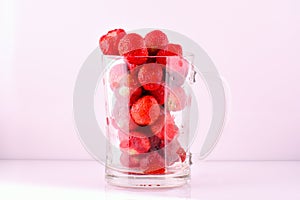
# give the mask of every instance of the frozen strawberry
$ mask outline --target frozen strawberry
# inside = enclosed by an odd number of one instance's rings
[[[184,162],[186,159],[186,154],[185,150],[181,147],[177,149],[176,154],[179,155],[179,156],[181,160],[181,162]]]
[[[187,98],[186,94],[183,88],[181,87],[173,87],[170,92],[167,94],[166,98],[165,107],[170,111],[179,111],[185,108],[186,104]]]
[[[158,104],[163,105],[165,101],[165,90],[169,89],[167,88],[165,88],[165,84],[160,84],[158,88],[156,90],[150,91],[150,94],[157,100]]]
[[[184,109],[187,103],[186,104],[187,98],[187,96],[183,88],[182,88],[178,86],[170,86],[165,84],[161,84],[159,88],[156,90],[151,91],[149,92],[157,101],[160,105],[163,105],[164,104],[166,109],[170,111],[178,111]]]
[[[174,71],[168,67],[168,69],[165,68],[164,81],[170,86],[179,86],[183,85],[186,79],[186,77],[182,75],[184,74],[179,74],[178,72]]]
[[[132,105],[130,113],[131,113],[131,116],[135,123],[142,126],[149,125],[153,124],[158,118],[160,114],[160,107],[154,97],[150,96],[151,95],[147,95],[139,99]]]
[[[130,109],[128,103],[128,102],[119,100],[115,102],[112,113],[112,125],[117,129],[121,130],[126,133],[129,133],[129,131],[136,129],[138,125],[131,119],[130,114]]]
[[[128,63],[133,64],[140,65],[146,62],[148,58],[147,59],[148,53],[147,49],[138,49],[133,51],[132,51],[124,54],[123,56],[125,57],[128,62]]]
[[[149,56],[146,62],[147,63],[156,63],[156,57],[154,56]]]
[[[129,132],[125,132],[121,130],[118,130],[118,137],[119,141],[123,141],[128,139],[129,135]]]
[[[151,175],[158,175],[165,174],[166,172],[166,168],[164,167],[158,168],[158,166],[151,166],[150,168],[144,171],[144,174]],[[152,170],[155,169],[157,170]]]
[[[144,171],[144,174],[164,174],[165,172],[165,162],[162,156],[156,151],[155,151],[153,152],[152,152],[145,154],[146,155],[142,157],[140,161],[140,166],[139,168]]]
[[[179,129],[175,123],[174,120],[168,119],[170,120],[165,121],[164,127],[163,127],[161,131],[156,134],[156,136],[160,138],[162,140],[164,140],[168,142],[172,141],[178,134],[179,133]]]
[[[122,29],[117,29],[109,31],[106,35],[104,35],[102,36],[99,41],[99,45],[102,52],[106,55],[119,55],[119,51],[118,48],[119,42],[126,34],[126,32]]]
[[[183,84],[188,73],[189,68],[190,64],[186,59],[180,56],[171,56],[167,58],[166,71],[168,75],[168,78],[166,78],[166,81],[168,81],[173,85],[177,85],[179,86]]]
[[[159,133],[160,133],[164,126],[166,118],[165,119],[165,115],[162,109],[160,115],[158,118],[151,126],[150,124],[150,129],[153,134],[155,135]]]
[[[120,157],[120,163],[125,167],[131,168],[135,168],[139,167],[140,157],[139,155],[131,155],[126,152],[122,152],[121,156]]]
[[[150,143],[149,138],[145,136],[141,133],[135,131],[131,131],[129,135],[128,139],[122,140],[120,143],[120,147],[121,149],[127,151],[129,154],[133,155],[134,154],[139,154],[148,152],[151,146]]]
[[[167,46],[168,42],[168,39],[166,34],[159,30],[156,30],[152,31],[147,34],[146,35],[144,39],[145,40],[145,44],[148,49],[148,51],[149,55],[156,55],[159,49],[163,49]]]
[[[156,56],[158,57],[156,59],[158,63],[166,65],[167,61],[166,63],[166,57],[171,56],[181,56],[182,54],[182,49],[181,45],[177,44],[173,44],[169,43],[164,49],[159,50]]]
[[[159,88],[161,83],[163,74],[162,73],[162,68],[161,64],[153,63],[149,63],[142,65],[138,73],[138,79],[141,84],[145,90],[153,91]]]
[[[127,101],[128,102],[130,106],[141,96],[142,92],[142,87],[141,87],[137,77],[138,68],[135,69],[130,71],[130,73],[123,76],[119,83],[119,87],[115,90],[116,97],[123,101]]]
[[[121,81],[127,74],[128,73],[126,64],[117,64],[110,69],[109,74],[109,81],[111,89],[114,90],[119,87],[120,87],[120,83]]]
[[[166,111],[166,113],[162,115],[160,115],[158,119],[150,126],[150,128],[154,135],[161,139],[160,147],[161,149],[164,145],[164,140],[166,140],[168,142],[172,140],[178,134],[179,130],[175,123],[174,118],[170,113]]]
[[[128,70],[132,70],[136,68],[138,66],[135,64],[127,63]]]
[[[160,149],[161,149],[161,139],[155,135],[154,135],[150,137],[149,136],[150,145],[151,143],[150,151],[156,151]]]
[[[131,33],[126,35],[120,40],[118,48],[119,52],[119,54],[125,57],[130,64],[134,64],[139,65],[145,63],[147,60],[148,53],[143,37],[138,34],[135,33]]]
[[[167,166],[170,166],[176,162],[184,162],[186,158],[186,153],[184,149],[183,149],[178,141],[179,140],[174,140],[171,142],[166,144],[164,148],[159,151],[160,155],[164,158]]]

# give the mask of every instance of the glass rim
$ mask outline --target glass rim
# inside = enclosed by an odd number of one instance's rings
[[[160,58],[175,57],[180,57],[187,58],[192,57],[195,55],[192,52],[184,51],[182,55],[175,55],[159,56],[155,55],[139,56],[131,56],[129,57],[144,58]],[[109,58],[117,58],[121,59],[126,57],[127,56],[115,55],[109,55],[101,54],[102,57]]]

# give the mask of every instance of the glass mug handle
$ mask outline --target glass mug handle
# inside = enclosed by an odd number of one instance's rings
[[[221,135],[223,128],[225,124],[226,114],[226,95],[225,91],[224,84],[227,85],[217,73],[205,72],[200,72],[200,69],[194,66],[194,73],[201,73],[203,78],[210,93],[212,104],[212,116],[211,121],[208,132],[200,149],[198,152],[192,152],[192,156],[191,159],[192,163],[196,163],[204,159],[211,153],[218,141]]]

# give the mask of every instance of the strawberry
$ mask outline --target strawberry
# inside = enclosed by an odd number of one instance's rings
[[[149,91],[155,90],[159,88],[161,83],[163,74],[162,71],[162,66],[161,64],[153,63],[149,63],[142,65],[138,73],[138,79],[141,84],[145,90],[151,90]]]
[[[126,32],[122,29],[116,29],[109,31],[107,34],[102,36],[99,41],[99,45],[102,52],[106,55],[119,55],[118,47],[119,43],[119,42],[126,34]]]
[[[129,102],[130,107],[141,95],[142,93],[142,87],[141,87],[137,77],[138,68],[134,68],[136,69],[130,71],[130,73],[122,77],[119,83],[119,87],[115,90],[116,97],[122,100],[123,101],[125,101]]]
[[[145,49],[140,49],[134,50],[130,52],[126,53],[123,55],[126,59],[128,63],[133,64],[140,65],[146,62],[148,58],[147,59],[148,54],[147,49],[143,48]]]
[[[137,124],[142,126],[149,125],[153,124],[158,118],[160,114],[160,107],[154,97],[150,96],[151,95],[147,95],[137,100],[132,106],[130,112],[132,118]]]
[[[158,56],[156,60],[157,60],[158,63],[166,65],[167,61],[166,62],[166,57],[171,56],[181,56],[182,54],[182,49],[181,45],[177,44],[173,44],[169,43],[164,49],[159,50],[156,56]]]
[[[163,49],[167,46],[168,42],[168,39],[166,34],[159,30],[156,30],[152,31],[147,34],[146,35],[144,39],[145,40],[145,44],[148,49],[148,51],[149,55],[156,55],[159,49]]]
[[[134,33],[130,33],[130,34],[125,35],[120,41],[118,46],[119,54],[125,57],[128,62],[128,63],[133,64],[139,65],[145,63],[147,60],[148,53],[143,37],[138,34]]]
[[[149,136],[150,145],[151,143],[150,152],[152,151],[156,151],[160,149],[161,149],[161,139],[155,135],[154,135],[150,137]]]
[[[171,56],[166,58],[166,72],[167,74],[166,81],[173,85],[177,85],[179,86],[183,84],[188,73],[189,67],[190,67],[190,63],[184,58],[180,56]]]
[[[170,113],[166,111],[166,113],[161,114],[157,120],[150,126],[150,128],[153,134],[161,140],[159,148],[163,148],[164,146],[165,140],[168,142],[172,141],[178,134],[179,132],[179,130],[175,123],[174,118]]]
[[[160,138],[162,140],[164,140],[168,142],[172,141],[178,134],[179,133],[179,129],[173,120],[167,120],[164,125],[164,126],[161,131],[156,134],[156,136]],[[160,145],[164,145],[163,143]]]
[[[158,152],[154,151],[146,154],[140,159],[140,166],[139,168],[144,171],[144,174],[164,174],[165,172],[165,162],[163,158]]]
[[[120,87],[120,81],[126,76],[128,72],[127,70],[127,66],[124,64],[117,64],[112,67],[109,72],[109,81],[111,89],[114,90],[119,87]]]
[[[131,155],[135,154],[139,154],[148,152],[151,146],[150,143],[149,138],[143,135],[142,133],[134,131],[131,131],[129,134],[128,138],[121,141],[120,143],[120,147],[121,149],[126,151]]]
[[[184,149],[183,149],[178,141],[179,140],[174,140],[171,142],[166,144],[164,149],[162,149],[158,152],[164,157],[167,166],[170,166],[176,162],[184,162],[186,158],[186,153]]]
[[[138,66],[135,64],[127,63],[128,70],[130,70],[130,71],[136,68]]]
[[[114,127],[127,133],[132,130],[134,130],[138,127],[136,123],[131,119],[130,115],[130,111],[129,107],[128,102],[119,100],[120,101],[116,101],[113,107],[112,114],[112,124]]]
[[[183,88],[179,87],[173,87],[167,94],[166,98],[165,107],[170,111],[179,111],[185,108],[187,100],[187,97],[185,92]]]
[[[151,132],[155,135],[159,133],[160,133],[163,128],[165,124],[166,119],[166,115],[165,115],[163,110],[161,110],[161,112],[158,118],[150,127]]]
[[[181,147],[179,147],[176,152],[177,156],[178,154],[181,160],[181,162],[184,162],[186,159],[186,154],[185,150]]]
[[[149,92],[154,98],[155,96],[156,101],[157,99],[158,104],[163,105],[165,101],[165,90],[168,90],[168,87],[165,87],[165,84],[163,83],[161,84],[160,84],[158,88],[156,90],[150,91]]]
[[[170,111],[178,111],[184,109],[187,103],[187,96],[183,88],[182,88],[178,86],[172,86],[172,87],[165,84],[161,84],[159,88],[156,90],[150,91],[150,93],[157,101],[160,105],[163,105],[164,104],[166,109]]]
[[[168,83],[169,86],[180,86],[184,84],[186,77],[183,76],[183,75],[176,72],[169,68],[170,64],[168,67],[168,70],[166,67],[165,72],[165,74],[164,81]]]

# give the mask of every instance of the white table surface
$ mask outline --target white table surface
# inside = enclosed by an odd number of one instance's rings
[[[190,184],[179,188],[169,189],[127,189],[115,187],[106,184],[104,180],[104,167],[94,161],[54,161],[2,160],[0,163],[0,200],[21,199],[58,200],[62,199],[103,200],[119,199],[126,200],[144,200],[153,199],[157,200],[174,199],[186,200],[189,199],[201,199],[205,200],[216,199],[221,200],[228,199],[232,200],[237,199],[249,199],[253,200],[260,199],[266,200],[281,199],[300,199],[300,162],[274,162],[268,161],[262,162],[246,161],[242,162],[230,161],[225,162],[217,161],[206,161],[192,167],[192,179]]]

